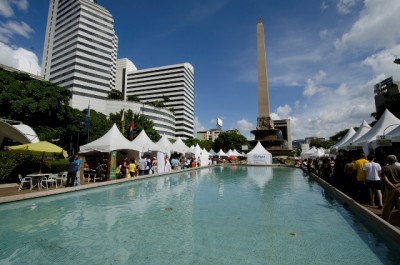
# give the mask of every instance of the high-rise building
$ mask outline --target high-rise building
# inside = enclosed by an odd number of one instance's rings
[[[71,90],[73,95],[71,104],[74,108],[82,98],[88,97],[92,98],[103,99],[107,97],[111,89],[115,87],[117,53],[118,39],[114,30],[114,20],[111,14],[94,0],[50,0],[43,55],[42,62],[42,74],[45,80],[49,81]]]
[[[134,95],[138,97],[142,103],[146,104],[159,102],[163,104],[164,108],[170,109],[175,117],[175,136],[183,138],[193,138],[194,132],[194,70],[192,65],[188,63],[179,64],[131,71],[127,71],[126,88],[116,88],[121,91],[126,91],[126,96]],[[120,70],[116,75],[120,76]]]

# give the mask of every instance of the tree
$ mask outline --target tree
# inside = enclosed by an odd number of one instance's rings
[[[331,140],[336,143],[337,142],[338,142],[346,135],[349,130],[350,129],[346,129],[344,130],[343,130],[330,137],[330,141]]]
[[[111,90],[108,95],[107,98],[107,99],[116,100],[124,100],[124,97],[121,91],[115,89],[111,89]]]
[[[131,140],[130,135],[130,123],[133,116],[134,122],[134,130],[133,139],[135,139],[140,132],[144,129],[146,133],[153,142],[157,142],[161,137],[158,132],[154,129],[154,125],[152,121],[147,118],[139,113],[134,113],[130,109],[124,112],[124,122],[121,121],[123,110],[119,112],[110,115],[110,119],[111,123],[115,123],[121,131],[126,138]]]
[[[211,140],[201,140],[201,143],[200,141],[199,145],[201,148],[205,148],[207,151],[211,150],[212,146],[212,144],[213,144]]]
[[[316,140],[311,140],[310,145],[311,146],[316,146],[314,147],[319,148],[321,147],[325,149],[329,149],[331,147],[335,144],[335,142],[331,140],[326,140],[314,139]]]
[[[243,135],[232,132],[222,132],[214,142],[212,146],[213,146],[213,150],[217,152],[221,149],[225,151],[225,152],[231,149],[241,150],[242,145],[246,145],[247,144],[247,140]]]
[[[182,141],[186,144],[184,145],[187,145],[188,147],[192,146],[195,146],[200,143],[200,139],[194,138],[188,138]]]
[[[130,95],[128,96],[127,97],[127,101],[136,102],[140,102],[140,98],[136,95]]]
[[[4,118],[20,121],[32,127],[38,135],[40,140],[47,140],[52,141],[62,139],[67,132],[66,125],[71,123],[69,119],[72,109],[68,104],[72,94],[69,90],[58,86],[49,82],[33,79],[25,73],[11,72],[0,70],[0,116]],[[63,141],[61,147],[66,147],[67,143]]]

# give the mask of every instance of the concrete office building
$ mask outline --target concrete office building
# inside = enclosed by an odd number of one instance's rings
[[[175,117],[175,136],[183,138],[193,138],[194,132],[194,70],[192,65],[187,63],[130,71],[126,71],[126,88],[116,88],[121,91],[126,91],[125,96],[136,95],[142,103],[146,103],[158,101],[163,102],[165,109],[170,109]],[[118,78],[122,74],[119,69],[117,74]]]
[[[114,30],[114,21],[111,14],[94,0],[51,0],[49,9],[42,62],[42,76],[46,80],[71,90],[73,95],[71,103],[71,106],[75,108],[79,105],[79,101],[88,97],[99,99],[105,99],[108,95],[111,89],[115,87],[117,52],[118,40]]]

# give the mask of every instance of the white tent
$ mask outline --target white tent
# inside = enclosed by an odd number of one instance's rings
[[[216,154],[220,157],[223,156],[227,156],[227,155],[221,148],[220,151]]]
[[[164,151],[148,137],[144,129],[139,134],[132,142],[138,149],[138,151],[142,152],[142,153],[154,151]]]
[[[163,134],[159,141],[155,144],[162,150],[159,150],[165,153],[170,154],[172,149],[172,144],[169,140],[167,136],[164,134]]]
[[[233,152],[230,148],[226,154],[228,156],[234,156]]]
[[[386,137],[386,135],[391,138],[393,142],[400,142],[400,123],[398,126],[394,127],[394,129],[389,132],[389,133],[385,135]]]
[[[333,149],[337,149],[342,146],[342,144],[348,141],[356,132],[353,128],[354,127],[351,127],[343,138],[331,148]]]
[[[191,152],[188,146],[184,143],[180,137],[178,137],[174,143],[173,142],[171,152],[173,152],[185,154]]]
[[[100,138],[87,144],[80,147],[80,153],[86,153],[95,151],[108,153],[115,150],[132,150],[139,151],[139,147],[134,144],[124,137],[115,124],[114,124],[110,130]]]
[[[235,149],[233,151],[233,155],[236,156],[245,156],[239,152]]]
[[[196,162],[199,157],[200,159],[202,167],[203,166],[208,164],[209,153],[207,151],[203,151],[199,145],[197,143],[195,147],[194,145],[191,149],[191,153],[193,153],[195,157],[196,160]]]
[[[247,158],[248,164],[272,164],[272,154],[265,149],[259,141],[258,141],[257,145],[248,153],[247,154]]]
[[[210,149],[209,154],[213,156],[216,156],[218,154],[212,149]]]
[[[317,150],[317,148],[315,147],[313,147],[307,151],[302,152],[300,155],[301,159],[304,160],[309,158],[311,154],[315,153]]]
[[[371,128],[365,120],[364,119],[362,123],[354,135],[349,139],[345,142],[341,144],[342,145],[337,148],[340,150],[344,150],[349,149],[349,145],[350,146],[356,141],[366,134]]]
[[[309,158],[313,159],[320,158],[325,156],[325,149],[321,148],[318,148],[314,153],[310,154]]]
[[[390,128],[391,125],[396,124],[400,124],[400,119],[399,119],[390,112],[387,108],[381,117],[375,125],[363,136],[353,143],[356,146],[360,146],[362,147],[365,154],[368,155],[369,151],[368,148],[368,144],[374,140],[376,140],[377,136],[382,135],[384,131],[387,132],[393,131],[394,127]],[[385,131],[385,130],[387,129],[391,129],[387,131]]]

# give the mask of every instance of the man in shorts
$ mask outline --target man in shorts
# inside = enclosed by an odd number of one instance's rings
[[[398,201],[400,194],[400,166],[396,164],[398,158],[394,155],[388,155],[387,158],[388,165],[382,168],[382,179],[385,184],[385,189],[384,200],[385,202],[382,213],[382,218],[387,221],[389,221],[392,210],[394,206]]]
[[[375,194],[377,195],[378,203],[378,209],[382,209],[383,205],[382,200],[382,192],[381,194],[382,187],[382,183],[380,178],[381,170],[381,165],[375,162],[374,163],[374,159],[373,155],[369,154],[367,158],[369,162],[364,165],[364,169],[366,172],[366,185],[368,189],[369,187],[370,194],[371,206],[375,207]]]

